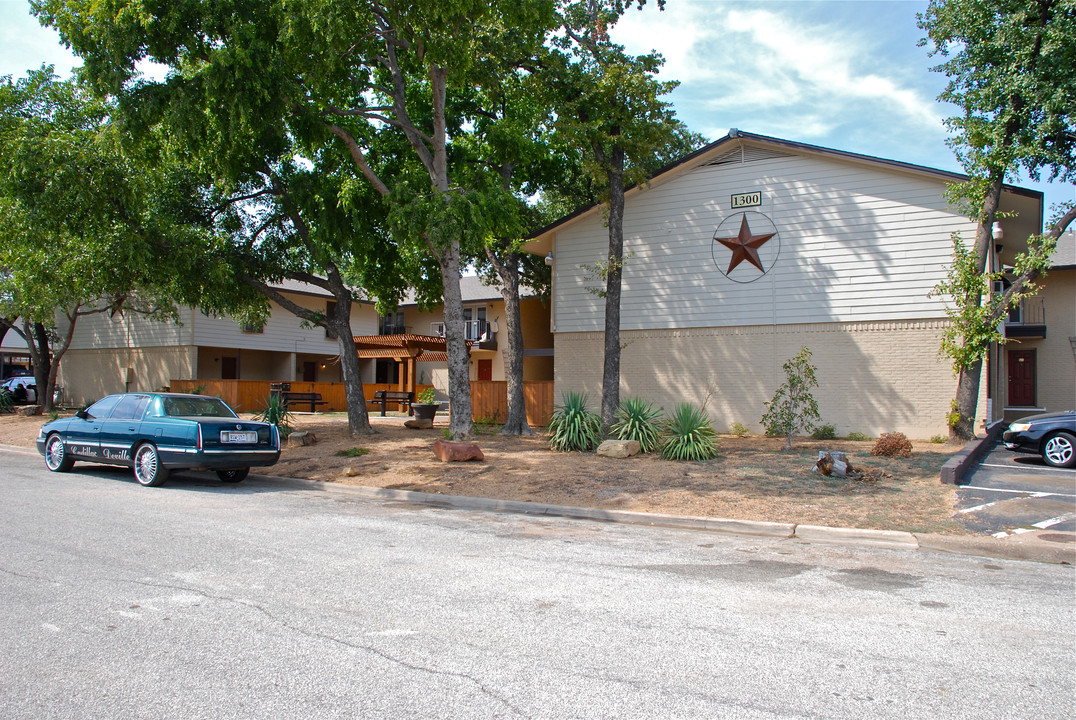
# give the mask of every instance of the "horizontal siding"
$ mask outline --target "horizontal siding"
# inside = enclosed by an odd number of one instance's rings
[[[303,320],[271,302],[271,314],[262,333],[243,333],[238,323],[230,317],[214,318],[190,308],[180,308],[180,323],[159,322],[132,313],[110,317],[107,313],[83,317],[77,322],[72,343],[72,349],[170,347],[183,345],[322,354],[337,354],[338,342],[326,338],[324,329],[303,327]],[[351,322],[354,335],[377,334],[377,315],[372,305],[355,303],[352,309]],[[303,307],[325,311],[325,300],[296,294],[290,298]]]
[[[764,323],[851,322],[944,316],[941,300],[927,296],[942,278],[951,255],[951,232],[961,232],[970,239],[974,225],[946,207],[943,182],[826,159],[794,157],[734,165],[701,167],[631,196],[625,214],[625,263],[622,305],[623,329],[736,326]],[[606,254],[607,230],[601,218],[593,215],[563,229],[556,235],[555,323],[557,332],[594,331],[601,328],[604,301],[587,290],[603,283],[586,277],[581,265],[594,263]],[[777,260],[769,274],[745,285],[726,278],[715,264],[712,238],[721,221],[739,212],[730,209],[731,194],[756,190],[764,192],[763,207],[747,209],[769,215],[779,230],[779,243],[770,241],[758,249],[765,265]],[[757,276],[745,262],[732,276],[745,279]],[[720,247],[720,262],[728,262],[728,252]]]
[[[196,345],[206,347],[219,347],[321,354],[334,354],[338,352],[338,342],[325,337],[325,329],[319,328],[303,327],[303,320],[271,302],[271,314],[262,333],[243,333],[238,323],[230,318],[212,318],[199,314],[194,324],[193,340]],[[372,305],[355,303],[352,307],[351,318],[352,333],[356,335],[377,334],[377,315]],[[326,307],[325,299],[304,296],[291,296],[292,300],[304,308],[324,312]]]

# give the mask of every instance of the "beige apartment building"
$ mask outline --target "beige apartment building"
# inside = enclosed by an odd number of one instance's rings
[[[784,380],[783,363],[805,346],[811,350],[819,384],[816,392],[823,423],[835,425],[839,434],[899,431],[918,439],[944,433],[956,382],[948,360],[939,356],[940,337],[947,322],[944,298],[932,293],[951,261],[953,232],[972,243],[976,226],[946,203],[945,185],[964,178],[955,173],[735,131],[657,174],[649,183],[628,191],[624,218],[625,259],[623,278],[621,396],[639,395],[670,411],[679,401],[704,404],[719,431],[738,421],[758,433],[765,403]],[[1005,330],[1014,341],[996,350],[983,384],[980,420],[1076,406],[1076,362],[1069,338],[1076,338],[1073,268],[1063,262],[1047,278],[1036,316],[1014,314]],[[607,226],[600,206],[564,218],[534,235],[528,248],[553,262],[551,325],[556,355],[555,393],[574,390],[601,396],[604,301],[589,290],[600,282],[587,270],[607,255]],[[1001,220],[992,264],[1003,267],[1042,225],[1043,199],[1037,191],[1007,186],[1001,209],[1015,214]],[[1007,363],[1018,356],[1035,365],[1033,396],[1012,397]],[[1040,320],[1044,327],[1018,338],[1022,329]]]

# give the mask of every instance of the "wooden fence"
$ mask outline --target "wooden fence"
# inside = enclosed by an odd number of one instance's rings
[[[260,411],[268,401],[271,383],[266,381],[197,379],[193,380],[172,380],[170,387],[173,392],[193,392],[220,397],[238,412],[251,413]],[[507,416],[507,385],[505,381],[471,381],[472,412],[475,419],[503,423]],[[524,382],[524,392],[528,421],[534,427],[547,425],[553,411],[553,381],[548,381]],[[291,392],[319,393],[327,403],[320,408],[326,412],[346,412],[346,397],[343,383],[311,382],[290,381]],[[370,404],[376,391],[398,389],[395,384],[363,383],[364,395],[371,411],[378,410],[380,406]],[[418,385],[419,391],[429,386]]]

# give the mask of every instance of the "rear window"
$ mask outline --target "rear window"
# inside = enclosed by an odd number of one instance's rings
[[[164,397],[162,403],[164,415],[172,417],[212,417],[235,418],[235,414],[228,405],[218,398],[204,397]]]

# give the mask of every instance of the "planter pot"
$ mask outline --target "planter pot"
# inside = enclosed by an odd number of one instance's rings
[[[414,416],[417,419],[433,420],[440,405],[435,403],[433,404],[412,404],[412,408]]]

